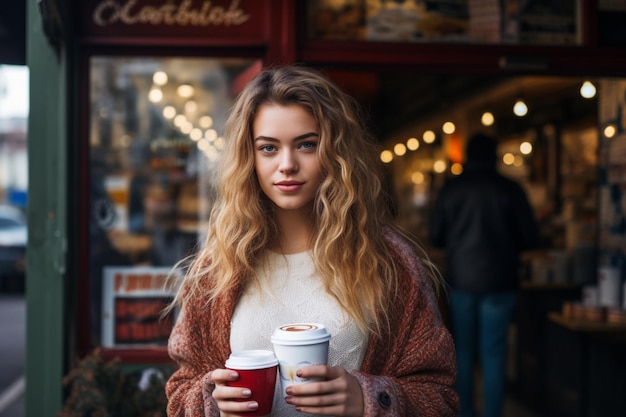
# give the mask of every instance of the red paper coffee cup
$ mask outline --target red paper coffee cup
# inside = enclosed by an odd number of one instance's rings
[[[236,371],[239,375],[238,380],[227,383],[229,386],[247,388],[251,390],[252,394],[250,398],[238,400],[239,401],[255,401],[260,405],[256,411],[245,412],[246,416],[263,416],[271,414],[274,396],[277,373],[277,369],[278,361],[272,351],[264,350],[247,350],[232,353],[226,362],[226,368]]]

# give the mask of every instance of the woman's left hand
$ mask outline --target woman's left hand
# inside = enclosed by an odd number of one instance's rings
[[[297,411],[305,413],[350,417],[363,415],[364,407],[363,394],[359,383],[356,378],[341,367],[335,366],[318,365],[301,368],[296,375],[303,378],[324,378],[324,381],[299,384],[288,387],[286,391],[288,395],[285,399],[287,403],[294,405]]]

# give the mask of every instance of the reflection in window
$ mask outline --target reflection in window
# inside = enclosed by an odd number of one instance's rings
[[[580,42],[576,1],[564,1],[528,0],[523,2],[498,0],[484,1],[448,0],[307,0],[308,23],[307,28],[309,39],[378,42],[474,43],[539,44],[551,45],[576,44]]]
[[[202,225],[207,219],[212,201],[212,180],[223,145],[223,129],[236,92],[234,86],[242,85],[250,69],[256,67],[255,61],[239,59],[93,57],[90,63],[90,130],[89,134],[90,156],[90,269],[92,345],[100,344],[101,329],[102,279],[104,268],[125,266],[161,268],[173,266],[176,262],[193,253],[203,233]]]

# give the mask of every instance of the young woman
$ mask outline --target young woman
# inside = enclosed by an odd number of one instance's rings
[[[234,401],[249,397],[250,390],[226,386],[238,376],[223,366],[231,351],[247,349],[272,349],[270,337],[277,325],[301,321],[324,323],[332,335],[328,366],[312,366],[301,370],[301,377],[321,377],[325,380],[290,387],[287,399],[276,393],[272,416],[300,416],[304,413],[338,416],[456,416],[459,401],[454,391],[455,361],[453,342],[440,317],[436,294],[438,281],[416,247],[393,224],[379,173],[378,153],[353,100],[318,72],[297,65],[267,69],[253,79],[239,96],[228,120],[225,135],[226,144],[218,187],[219,196],[211,214],[206,243],[193,260],[174,302],[182,310],[169,342],[169,354],[180,366],[167,383],[169,417],[233,416],[257,409],[254,401]]]

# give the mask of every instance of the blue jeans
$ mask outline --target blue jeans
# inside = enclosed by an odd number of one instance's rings
[[[460,417],[475,416],[474,368],[477,350],[482,368],[482,383],[483,417],[501,417],[504,402],[506,379],[506,362],[508,343],[508,329],[512,320],[517,298],[517,291],[481,294],[476,294],[450,289],[450,307],[452,330],[455,343],[457,360],[457,375],[456,388],[460,398]]]

